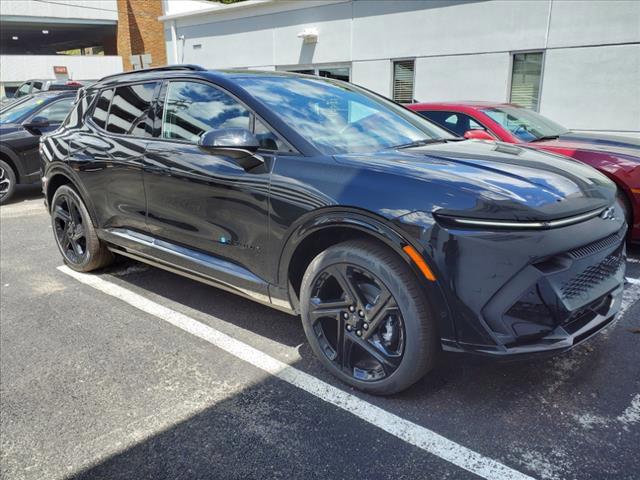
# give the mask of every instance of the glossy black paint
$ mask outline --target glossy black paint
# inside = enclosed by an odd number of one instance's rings
[[[38,152],[40,136],[51,132],[58,128],[61,122],[57,123],[52,123],[44,127],[34,127],[29,125],[30,121],[37,117],[40,112],[53,103],[61,99],[75,97],[76,92],[37,93],[37,97],[43,101],[38,106],[26,112],[13,123],[0,124],[0,157],[4,159],[13,167],[16,174],[18,183],[27,184],[36,182],[40,180],[40,157]]]
[[[279,76],[275,73],[187,71],[155,71],[112,77],[89,88],[66,125],[41,142],[47,199],[61,182],[74,183],[87,203],[100,235],[114,250],[295,313],[297,308],[296,268],[310,246],[322,240],[327,245],[349,236],[367,236],[385,243],[406,260],[417,273],[437,314],[444,349],[502,355],[567,349],[607,325],[619,308],[624,271],[623,239],[626,226],[615,200],[616,186],[598,172],[578,162],[507,144],[477,141],[442,142],[408,149],[392,149],[370,154],[325,156],[233,80],[242,75]],[[159,102],[165,89],[158,89],[149,116],[149,134],[138,138],[108,133],[85,118],[101,88],[144,81],[191,79],[215,84],[236,98],[291,146],[288,152],[257,151],[264,161],[260,168],[246,170],[234,157],[187,142],[159,138]],[[613,206],[612,214],[556,229],[520,230],[481,228],[454,228],[440,220],[449,216],[475,219],[523,222],[556,220]],[[576,278],[582,278],[600,266],[609,273],[572,299],[563,298],[563,288]],[[427,281],[401,249],[410,244],[420,252],[437,277],[437,283]],[[586,255],[575,259],[570,252],[589,244]],[[601,240],[621,236],[603,245]]]

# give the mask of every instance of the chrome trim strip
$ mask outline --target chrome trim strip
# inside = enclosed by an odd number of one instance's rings
[[[600,215],[606,208],[602,208],[587,213],[561,219],[549,221],[531,222],[504,221],[496,220],[485,220],[453,217],[442,215],[442,218],[452,221],[459,224],[476,226],[480,226],[504,228],[529,229],[547,229],[556,228],[582,222]]]

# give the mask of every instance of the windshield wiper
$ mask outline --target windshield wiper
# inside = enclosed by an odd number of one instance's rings
[[[530,143],[541,141],[550,140],[554,140],[559,138],[559,135],[549,135],[547,136],[542,136],[530,141]]]
[[[402,144],[390,147],[388,148],[395,149],[402,149],[416,147],[430,144],[439,143],[446,143],[449,139],[440,138],[438,139],[424,139],[404,144]],[[459,140],[457,139],[450,139],[453,140]]]

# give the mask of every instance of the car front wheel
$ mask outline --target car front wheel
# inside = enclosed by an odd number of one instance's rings
[[[320,254],[311,262],[303,278],[300,297],[301,314],[306,335],[314,352],[328,369],[344,382],[368,393],[387,395],[406,389],[432,368],[439,350],[439,341],[431,309],[415,275],[404,261],[390,249],[371,241],[358,240],[345,242],[331,247]]]

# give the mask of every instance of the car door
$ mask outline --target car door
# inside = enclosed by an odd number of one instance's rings
[[[145,160],[144,182],[147,195],[147,219],[150,232],[164,246],[168,261],[184,261],[185,268],[193,269],[227,283],[261,295],[266,295],[264,255],[268,239],[268,191],[271,171],[280,140],[237,99],[213,84],[194,80],[171,80],[165,84],[159,105],[157,138],[148,145]],[[206,150],[198,146],[198,139],[207,131],[229,127],[238,127],[254,130],[264,147],[259,153],[265,161],[264,166],[247,171],[234,159],[213,150]]]
[[[40,136],[55,130],[60,126],[73,106],[74,100],[73,96],[64,98],[48,103],[33,113],[27,120],[23,122],[23,127],[28,134],[23,139],[24,143],[16,149],[21,152],[22,158],[22,164],[25,177],[33,177],[38,175],[40,170],[39,141]],[[29,125],[36,120],[40,122],[46,121],[49,124],[45,126],[30,127]]]
[[[153,98],[160,86],[160,82],[150,81],[105,89],[100,92],[88,120],[82,128],[73,131],[69,140],[69,165],[78,173],[92,201],[99,225],[105,230],[124,229],[146,232],[146,202],[142,177],[142,169],[145,149],[152,135],[152,120],[149,116]]]

